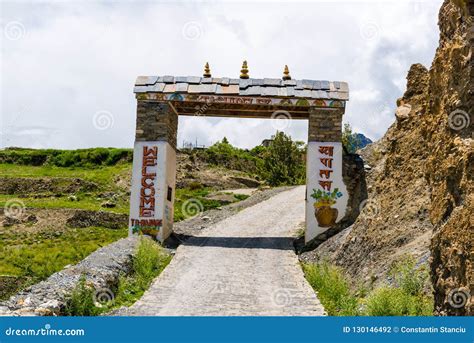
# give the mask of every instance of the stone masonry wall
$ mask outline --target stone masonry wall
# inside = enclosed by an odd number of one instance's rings
[[[342,120],[343,110],[313,108],[309,108],[308,127],[308,141],[325,142],[340,142],[342,138]]]
[[[136,137],[136,141],[166,141],[176,150],[177,138],[178,115],[172,109],[169,104],[157,102],[151,102],[140,100],[138,100],[137,105]]]

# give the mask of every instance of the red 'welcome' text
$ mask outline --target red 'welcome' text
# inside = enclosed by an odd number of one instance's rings
[[[151,147],[143,146],[143,155],[142,164],[141,181],[140,198],[139,217],[153,217],[155,210],[155,188],[156,172],[150,171],[151,167],[155,167],[157,164],[157,159],[158,147],[156,146]]]

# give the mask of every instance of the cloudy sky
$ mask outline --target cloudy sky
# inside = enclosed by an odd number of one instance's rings
[[[372,139],[379,139],[394,120],[395,101],[404,91],[406,74],[410,65],[419,62],[429,67],[438,43],[437,15],[442,0],[402,1],[317,1],[307,2],[283,1],[207,1],[203,2],[137,1],[59,1],[33,2],[1,0],[0,25],[2,29],[1,48],[1,130],[1,146],[72,148],[103,146],[133,147],[136,102],[132,90],[136,75],[201,76],[204,63],[209,60],[213,76],[238,77],[242,61],[248,60],[251,77],[281,77],[284,64],[289,65],[293,79],[340,80],[349,82],[350,98],[344,120]],[[225,136],[236,146],[252,147],[275,132],[275,126],[267,120],[181,117],[179,123],[179,145],[185,140],[209,145]],[[293,121],[284,128],[293,138],[306,141],[307,137],[307,122]]]

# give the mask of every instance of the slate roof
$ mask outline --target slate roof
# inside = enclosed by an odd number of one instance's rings
[[[304,80],[287,80],[267,78],[260,79],[216,78],[207,78],[191,76],[185,77],[161,76],[139,76],[135,82],[134,93],[141,93],[151,92],[162,93],[192,93],[209,94],[264,97],[268,96],[275,97],[289,97],[313,99],[335,99],[344,101],[349,100],[349,91],[347,82],[332,81]]]

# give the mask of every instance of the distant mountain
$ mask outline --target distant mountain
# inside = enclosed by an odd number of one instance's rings
[[[354,136],[354,140],[356,143],[356,150],[363,148],[369,144],[374,142],[369,138],[364,135],[365,134],[359,133],[354,133],[353,136]]]

